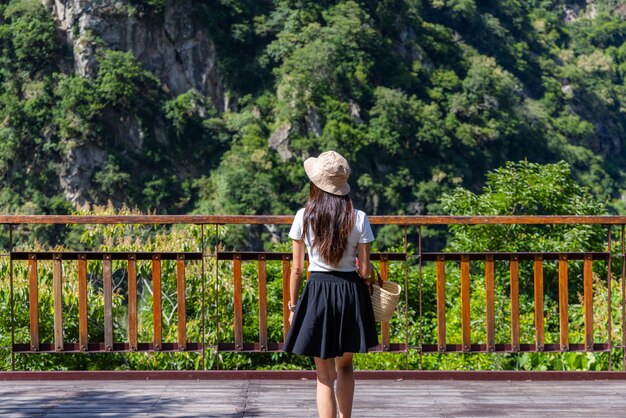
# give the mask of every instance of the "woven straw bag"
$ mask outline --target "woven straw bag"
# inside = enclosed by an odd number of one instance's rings
[[[389,322],[393,315],[399,301],[399,297],[401,292],[401,286],[394,282],[386,280],[383,281],[377,271],[373,267],[372,272],[372,276],[377,275],[377,280],[370,281],[370,294],[375,320],[381,322]]]

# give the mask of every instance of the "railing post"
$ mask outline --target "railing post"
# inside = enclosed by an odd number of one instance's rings
[[[283,343],[290,329],[289,318],[289,312],[287,304],[289,300],[290,296],[290,262],[291,256],[285,254],[282,258],[282,281],[283,279],[282,287],[283,293],[282,291],[283,299],[282,303],[283,317]]]
[[[53,299],[54,311],[53,315],[54,319],[54,340],[55,350],[60,353],[64,348],[63,333],[62,297],[63,286],[62,279],[62,263],[61,254],[57,253],[53,255]]]
[[[403,264],[404,266],[404,285],[405,293],[404,291],[405,299],[405,370],[409,370],[409,308],[408,285],[408,259],[407,255],[408,243],[408,227],[404,224],[404,249],[405,259]],[[421,364],[421,351],[420,353],[420,366]],[[421,318],[420,323],[421,325]]]
[[[136,258],[136,254],[129,254],[127,263],[128,279],[128,331],[129,347],[130,351],[136,351],[138,348],[138,319],[137,296],[137,279]]]
[[[543,297],[544,299],[543,282],[543,255],[535,255],[534,260],[534,296],[535,318],[535,340],[536,350],[540,352],[544,351],[544,304]]]
[[[215,323],[216,329],[215,333],[216,337],[215,345],[216,349],[215,356],[216,360],[215,362],[217,370],[220,370],[219,356],[220,330],[220,326],[219,293],[220,288],[219,283],[219,260],[218,256],[219,248],[219,225],[215,223],[215,244],[214,248],[215,260],[215,307],[216,311],[215,318]]]
[[[422,285],[423,281],[422,264],[423,263],[422,256],[422,227],[420,224],[418,227],[418,248],[419,270],[419,346],[420,366],[420,370],[423,369],[423,318],[422,295]],[[408,301],[408,276],[406,281],[405,279],[405,292]],[[405,256],[406,256],[408,247],[407,238],[405,235]],[[407,277],[408,275],[408,255],[405,261],[407,268]]]
[[[11,370],[14,371],[15,369],[15,354],[14,352],[15,338],[14,297],[14,288],[13,265],[13,260],[11,256],[9,256],[9,271],[10,293],[9,295],[10,299],[10,315],[11,337]],[[9,255],[13,252],[13,225],[9,223],[9,244],[8,242]]]
[[[568,299],[569,295],[568,290],[568,272],[567,255],[563,254],[559,254],[558,272],[559,294],[559,313],[560,335],[560,341],[561,351],[569,351],[569,334],[568,303]]]
[[[470,256],[465,254],[461,256],[461,294],[462,328],[462,336],[463,352],[471,352],[470,319]]]
[[[592,257],[589,253],[584,256],[583,267],[583,284],[584,294],[583,298],[584,320],[585,348],[586,351],[593,351],[594,345],[593,312],[593,287],[592,264]],[[610,313],[610,303],[608,307]]]
[[[177,326],[178,346],[179,351],[186,351],[186,288],[185,265],[185,258],[184,254],[177,254],[176,268],[177,290],[177,306],[178,322]]]
[[[88,317],[87,284],[86,254],[79,254],[77,263],[78,277],[79,308],[79,343],[81,351],[85,352],[88,351]]]
[[[608,342],[608,371],[612,371],[612,291],[611,287],[612,277],[612,234],[611,225],[607,225],[608,232],[607,243],[608,258],[607,265],[607,288],[608,310],[607,320]]]
[[[162,311],[161,288],[161,259],[159,254],[152,254],[152,262],[153,306],[153,347],[155,351],[160,351],[162,347]]]
[[[258,255],[258,286],[259,326],[259,346],[261,351],[266,351],[268,346],[267,325],[267,288],[266,265],[266,259],[265,255]]]
[[[518,255],[511,255],[510,262],[510,288],[511,310],[511,329],[512,351],[519,352],[520,348],[520,340],[519,336],[520,332],[519,313],[519,268]]]
[[[242,283],[241,260],[241,254],[235,254],[233,258],[234,293],[234,336],[235,350],[239,351],[243,349],[243,345],[242,302]]]
[[[625,248],[626,240],[624,236],[625,230],[625,225],[621,224],[621,256],[622,260],[621,279],[621,309],[622,331],[622,348],[623,370],[626,371],[626,302],[625,298],[626,294],[626,285],[625,281],[626,277],[626,250]]]
[[[112,308],[112,262],[110,254],[105,254],[103,258],[103,276],[104,310],[104,343],[106,351],[113,351],[113,331]]]
[[[30,328],[30,349],[35,352],[39,351],[40,346],[38,310],[38,266],[36,254],[30,254],[28,258],[29,293]]]
[[[488,352],[495,352],[495,304],[494,261],[494,256],[490,254],[486,256],[485,263],[485,276],[486,298],[486,326],[487,348]]]
[[[205,346],[206,342],[205,337],[205,310],[206,308],[205,299],[205,245],[204,224],[200,224],[201,234],[201,241],[200,245],[201,261],[201,277],[200,275],[201,283],[201,340],[200,347],[201,351],[202,367],[202,371],[206,370],[206,359]]]
[[[444,255],[438,255],[436,263],[436,289],[437,299],[436,297],[437,312],[438,350],[441,354],[446,351],[446,320],[445,297],[445,259]]]

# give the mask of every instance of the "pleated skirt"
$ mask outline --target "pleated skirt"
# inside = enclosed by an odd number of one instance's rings
[[[324,359],[341,356],[345,353],[363,353],[379,344],[368,287],[356,272],[333,272],[312,272],[296,307],[290,330],[285,341],[283,350],[288,353],[317,357]]]

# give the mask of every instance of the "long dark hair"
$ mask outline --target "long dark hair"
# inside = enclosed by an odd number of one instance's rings
[[[355,219],[353,205],[349,195],[340,196],[325,192],[310,182],[310,195],[305,207],[303,223],[305,237],[310,227],[314,237],[310,247],[316,247],[322,260],[332,266],[337,265],[341,259],[348,242],[348,237],[354,225]]]

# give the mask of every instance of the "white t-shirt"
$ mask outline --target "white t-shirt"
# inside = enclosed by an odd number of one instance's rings
[[[363,211],[355,209],[355,219],[354,226],[348,237],[348,243],[341,260],[337,265],[333,266],[325,263],[320,257],[316,248],[311,249],[311,244],[313,241],[313,234],[310,227],[308,233],[304,240],[309,256],[309,262],[308,271],[338,271],[347,272],[356,270],[357,243],[368,243],[374,241],[374,236],[367,216]],[[288,236],[294,240],[301,240],[303,233],[303,226],[304,208],[301,208],[296,214]]]

